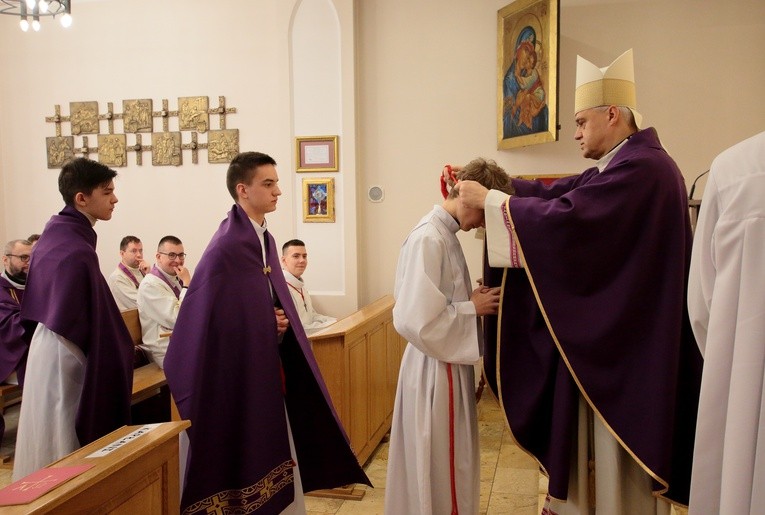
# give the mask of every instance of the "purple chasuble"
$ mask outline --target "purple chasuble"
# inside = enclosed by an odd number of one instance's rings
[[[702,361],[689,326],[686,305],[687,280],[692,238],[685,185],[678,167],[660,144],[654,128],[635,132],[601,173],[594,167],[577,176],[563,178],[546,187],[538,181],[512,180],[517,194],[509,201],[509,214],[527,269],[485,269],[484,278],[489,286],[504,284],[499,326],[487,322],[485,365],[493,391],[499,391],[510,428],[521,446],[534,455],[549,475],[549,493],[555,498],[566,499],[571,451],[576,438],[578,392],[654,481],[654,493],[687,505]]]
[[[130,407],[132,394],[133,344],[107,283],[100,271],[96,251],[96,234],[86,216],[68,205],[48,222],[33,252],[21,312],[22,319],[42,323],[45,327],[69,340],[81,349],[87,359],[84,382],[75,422],[79,443],[83,446],[130,422]]]
[[[18,289],[4,277],[0,276],[0,381],[8,377],[13,371],[17,371],[17,376],[19,380],[19,384],[23,384],[24,373],[29,346],[36,324],[32,323],[22,323],[20,312],[21,308],[20,303],[23,298],[24,290]]]
[[[199,263],[180,310],[164,363],[167,380],[181,416],[193,423],[188,432],[190,444],[182,503],[182,513],[202,512],[224,502],[232,512],[238,509],[260,514],[278,514],[294,499],[293,466],[289,447],[285,409],[286,404],[304,491],[336,487],[352,483],[370,483],[357,461],[332,405],[285,282],[273,238],[267,233],[268,263],[263,263],[261,246],[254,227],[242,208],[235,205],[212,238]],[[290,322],[290,327],[279,344],[269,280]],[[269,265],[272,273],[263,272]]]

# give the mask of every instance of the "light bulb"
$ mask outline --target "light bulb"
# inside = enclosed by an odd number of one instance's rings
[[[27,7],[29,10],[33,10],[35,6],[36,2],[36,0],[26,0],[26,3]]]
[[[29,23],[27,19],[26,18],[22,18],[20,22],[20,27],[22,31],[27,32],[29,28]]]
[[[33,30],[35,31],[39,31],[40,29],[40,24],[39,20],[33,20],[32,25]]]
[[[44,14],[48,12],[49,4],[49,2],[45,0],[40,0],[39,3],[39,9],[40,13]]]
[[[62,17],[60,22],[63,27],[67,28],[71,26],[72,22],[72,17],[69,13],[65,13]]]

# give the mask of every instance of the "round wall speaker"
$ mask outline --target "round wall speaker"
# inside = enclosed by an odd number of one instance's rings
[[[370,201],[375,202],[381,202],[384,198],[384,189],[380,186],[371,186],[368,191],[368,197]]]

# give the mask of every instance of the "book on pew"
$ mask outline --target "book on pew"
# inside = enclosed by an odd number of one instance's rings
[[[45,468],[41,469],[1,489],[0,490],[0,506],[5,506],[22,504],[26,504],[31,502],[57,487],[95,466],[94,464],[85,464],[65,467]]]

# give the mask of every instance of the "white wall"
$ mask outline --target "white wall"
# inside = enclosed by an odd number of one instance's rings
[[[362,158],[361,192],[371,185],[383,185],[386,194],[384,203],[374,204],[360,197],[360,248],[363,274],[362,304],[391,291],[398,248],[409,230],[432,205],[441,201],[436,181],[444,162],[463,163],[478,156],[494,159],[511,174],[580,172],[591,164],[582,158],[573,138],[573,100],[576,54],[580,55],[604,67],[625,50],[634,48],[638,108],[644,116],[644,126],[654,126],[685,174],[687,186],[722,149],[765,128],[765,106],[761,92],[765,77],[765,61],[760,54],[765,45],[765,1],[753,0],[702,3],[692,0],[561,0],[560,17],[559,123],[562,127],[557,142],[503,151],[496,151],[496,11],[511,2],[504,0],[387,0],[383,2],[359,2],[359,147]],[[480,276],[481,244],[468,233],[461,235],[473,279]],[[701,180],[695,197],[704,190]]]
[[[179,96],[208,95],[214,106],[220,94],[239,111],[228,118],[228,128],[240,128],[240,149],[265,151],[277,159],[283,193],[278,211],[269,217],[269,227],[281,242],[296,235],[309,241],[308,285],[317,284],[319,308],[341,316],[391,291],[399,245],[414,223],[440,198],[436,179],[444,162],[463,163],[479,155],[497,160],[511,174],[577,172],[588,166],[573,140],[574,63],[578,53],[603,67],[628,48],[634,48],[639,107],[646,126],[654,125],[690,182],[723,148],[764,129],[765,107],[760,91],[765,80],[765,61],[758,55],[765,46],[765,2],[754,0],[702,3],[692,0],[561,0],[560,51],[560,141],[507,151],[496,151],[496,13],[508,0],[220,0],[211,3],[198,0],[75,0],[73,27],[67,32],[45,19],[41,33],[21,33],[11,17],[0,18],[0,237],[3,241],[37,232],[62,204],[55,186],[57,171],[46,169],[44,141],[55,129],[44,120],[58,103],[67,114],[69,101],[97,100],[103,109],[110,100],[119,111],[122,98],[168,99],[173,109]],[[172,233],[184,239],[192,268],[232,202],[224,187],[225,165],[209,165],[202,150],[199,165],[190,165],[190,153],[185,150],[183,167],[152,167],[148,152],[139,168],[131,152],[129,167],[118,168],[117,195],[122,199],[111,222],[96,224],[103,271],[108,272],[116,261],[119,238],[136,232],[151,249],[162,235]],[[293,137],[304,132],[340,134],[338,225],[318,230],[302,223],[299,186],[302,174],[294,174]],[[340,52],[326,54],[331,77],[315,89],[320,98],[333,98],[330,111],[306,101],[305,59],[312,59],[311,42]],[[475,278],[480,260],[480,244],[469,233],[462,236]],[[385,201],[374,205],[365,196],[371,184],[385,188]]]
[[[73,9],[74,25],[66,31],[55,20],[43,19],[41,33],[21,33],[16,19],[0,16],[0,175],[2,202],[0,232],[3,241],[41,231],[48,218],[63,206],[56,185],[57,170],[46,169],[45,137],[55,135],[54,125],[43,121],[59,103],[63,115],[69,114],[69,101],[96,100],[102,113],[110,100],[120,113],[123,99],[152,98],[157,111],[166,97],[171,110],[177,108],[177,96],[210,96],[210,107],[216,107],[219,94],[238,112],[227,116],[227,128],[239,128],[241,150],[265,151],[277,160],[282,192],[278,210],[267,219],[278,244],[297,236],[310,241],[313,265],[306,277],[319,279],[317,304],[330,314],[345,315],[358,307],[355,210],[354,77],[353,45],[339,45],[354,38],[353,0],[220,0],[213,2],[170,0],[89,0],[76,0]],[[103,272],[108,274],[117,263],[119,241],[126,233],[139,236],[152,260],[157,241],[168,233],[182,238],[188,255],[187,264],[193,269],[214,231],[233,203],[225,187],[226,164],[208,164],[206,150],[199,151],[199,164],[191,164],[191,151],[184,151],[182,167],[151,167],[151,153],[143,153],[143,166],[136,166],[135,153],[129,152],[129,166],[117,168],[116,192],[120,200],[111,222],[97,222],[98,250]],[[340,183],[337,200],[340,221],[306,230],[303,226],[299,182],[294,171],[294,135],[301,134],[340,134],[343,169],[335,175]],[[315,76],[300,77],[300,87],[293,88],[294,63],[301,63],[300,49],[316,43],[317,39],[336,38],[335,46],[318,57],[331,65],[316,64],[330,73],[335,104],[328,107],[317,92],[327,81]],[[309,19],[319,11],[335,23],[316,27]],[[314,98],[301,102],[301,88],[313,87]],[[344,263],[339,273],[322,274],[322,268]],[[323,305],[322,290],[330,290],[332,302]],[[154,118],[154,131],[162,131],[160,119]],[[211,128],[218,128],[218,116],[211,116]],[[177,118],[171,118],[169,130],[177,130]],[[69,123],[63,123],[63,135],[71,134]],[[88,136],[89,146],[96,146],[96,135]],[[115,132],[122,132],[122,121],[115,121]],[[149,134],[143,134],[143,144],[151,143]],[[190,142],[189,133],[184,131],[183,142]],[[101,132],[107,131],[106,122],[101,122]]]

